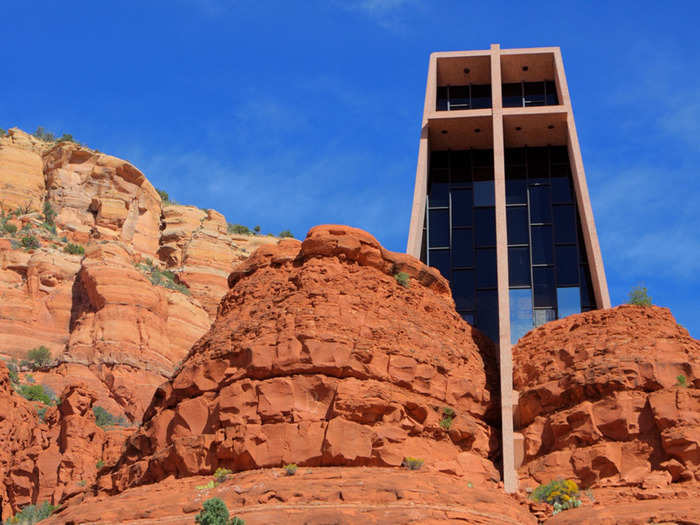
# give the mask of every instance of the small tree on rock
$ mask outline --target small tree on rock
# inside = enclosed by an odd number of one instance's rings
[[[652,298],[648,294],[647,288],[643,286],[636,286],[630,291],[628,304],[642,306],[652,306]]]

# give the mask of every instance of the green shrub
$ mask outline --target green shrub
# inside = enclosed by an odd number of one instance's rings
[[[64,248],[64,252],[75,255],[84,255],[85,251],[84,247],[83,246],[78,244],[74,244],[69,242]]]
[[[278,237],[283,238],[294,238],[294,236],[290,230],[288,229],[286,229],[279,233]]]
[[[122,416],[116,417],[110,413],[102,407],[98,406],[93,406],[93,411],[96,420],[96,424],[102,428],[113,426],[127,426],[127,422]]]
[[[228,477],[232,472],[230,469],[219,467],[221,468],[217,468],[214,474],[214,477],[217,483],[222,483],[226,481]]]
[[[252,233],[248,227],[238,224],[227,223],[227,229],[229,234],[248,234],[248,235],[252,234]]]
[[[394,277],[398,284],[406,288],[410,287],[409,286],[409,282],[410,278],[409,274],[408,274],[404,272],[399,272],[394,275]]]
[[[297,469],[298,468],[296,464],[292,463],[285,465],[284,468],[286,472],[287,475],[292,476],[296,473]]]
[[[52,358],[50,350],[42,345],[32,349],[27,352],[27,361],[30,367],[35,370],[42,367],[48,366],[52,362]]]
[[[8,369],[10,382],[15,385],[19,383],[19,367],[17,362],[14,358],[12,361],[6,361],[5,363]]]
[[[579,507],[581,503],[579,496],[579,490],[577,484],[572,480],[560,480],[554,480],[547,484],[543,484],[537,487],[532,493],[531,498],[539,502],[546,502],[554,507],[554,514],[569,509]]]
[[[451,425],[456,414],[453,408],[448,407],[444,407],[442,411],[442,418],[440,422],[440,425],[443,430],[448,431],[451,427]]]
[[[23,236],[20,240],[20,246],[26,250],[31,249],[36,249],[40,247],[40,242],[33,234],[28,234]]]
[[[629,296],[628,304],[642,306],[652,306],[652,298],[648,294],[647,288],[643,286],[636,286],[630,291]]]
[[[50,224],[46,222],[43,222],[40,226],[49,232],[53,235],[57,235],[57,232],[55,224]]]
[[[261,227],[258,225],[256,225],[253,230],[257,234],[259,234],[261,230]]]
[[[36,382],[32,374],[28,373],[26,374],[25,375],[25,381],[30,384],[34,384]]]
[[[71,134],[67,134],[65,133],[57,140],[60,142],[76,142]]]
[[[188,287],[174,281],[175,275],[172,271],[166,270],[161,270],[155,267],[150,267],[150,280],[152,284],[181,292],[186,295],[190,295],[191,293]]]
[[[33,135],[37,138],[44,141],[49,142],[53,142],[57,139],[54,134],[45,130],[42,126],[38,126],[36,130]]]
[[[47,408],[49,407],[45,406],[37,409],[37,415],[40,420],[40,421],[44,422],[45,421],[46,411],[49,409]]]
[[[49,201],[45,201],[43,207],[43,212],[44,218],[46,223],[53,226],[55,223],[55,217],[57,216],[57,212],[54,210]]]
[[[197,485],[195,488],[198,490],[205,490],[214,488],[217,484],[214,480],[210,480],[207,484],[201,485]]]
[[[96,468],[99,470],[103,468],[104,466],[104,462],[101,458],[100,460],[98,460],[96,464]]]
[[[155,188],[160,197],[162,202],[162,205],[166,206],[171,205],[175,205],[178,203],[175,201],[170,199],[168,192],[164,190],[159,189]]]
[[[16,225],[14,224],[8,223],[3,221],[0,225],[0,232],[2,232],[6,233],[10,235],[14,235],[17,231],[18,229]]]
[[[5,522],[7,524],[16,525],[33,525],[44,519],[48,518],[58,507],[54,506],[47,502],[45,502],[40,505],[29,505],[25,507],[19,512]]]
[[[201,525],[245,525],[245,522],[239,518],[234,517],[229,521],[229,512],[224,502],[219,498],[211,498],[203,503],[203,510],[195,518],[195,523]]]
[[[0,128],[0,138],[4,137],[6,135],[6,131],[4,129]]]
[[[17,391],[21,396],[30,401],[38,401],[50,406],[56,403],[56,397],[53,391],[48,386],[33,384],[32,385],[26,384],[22,384],[17,387]]]
[[[419,458],[411,457],[405,457],[402,463],[402,466],[410,470],[418,470],[423,466],[424,460]]]
[[[685,388],[689,385],[687,383],[687,378],[682,374],[681,374],[677,376],[677,386],[679,386],[683,388]]]

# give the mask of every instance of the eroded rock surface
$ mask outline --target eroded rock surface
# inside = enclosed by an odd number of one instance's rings
[[[652,480],[661,486],[676,482],[700,480],[700,342],[692,338],[684,328],[680,327],[666,308],[623,305],[612,309],[574,315],[536,329],[522,339],[514,349],[514,384],[520,395],[517,412],[517,422],[524,437],[525,461],[520,470],[521,477],[540,483],[559,477],[577,479],[583,486],[640,485]]]
[[[276,246],[262,247],[229,276],[231,290],[220,304],[218,317],[209,333],[195,344],[178,375],[157,390],[141,431],[133,436],[115,474],[101,478],[102,487],[113,492],[173,475],[180,477],[209,473],[222,466],[237,471],[295,463],[304,466],[399,466],[407,455],[424,458],[425,468],[469,477],[477,483],[495,483],[499,475],[489,458],[497,454],[496,436],[488,421],[493,404],[492,387],[485,370],[493,370],[493,344],[456,314],[446,280],[411,256],[386,251],[368,233],[344,226],[322,226],[312,229],[303,243],[287,239]],[[457,415],[448,429],[440,426],[444,407],[452,408]],[[401,286],[393,275],[401,270],[412,276],[408,287]]]

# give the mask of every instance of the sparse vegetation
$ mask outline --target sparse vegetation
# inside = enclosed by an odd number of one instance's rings
[[[686,376],[682,374],[681,374],[677,376],[677,386],[684,388],[687,388],[688,385]]]
[[[176,274],[169,270],[162,270],[154,265],[152,259],[145,259],[144,262],[136,265],[138,269],[147,274],[151,283],[155,285],[164,287],[173,290],[178,291],[186,295],[190,295],[191,293],[189,289],[184,285],[175,281]]]
[[[553,506],[555,514],[568,509],[579,507],[581,503],[578,486],[573,480],[560,480],[554,480],[547,484],[543,484],[537,487],[532,493],[531,498],[539,502],[545,502]]]
[[[34,370],[47,366],[52,363],[52,358],[50,350],[42,345],[32,349],[27,352],[27,359],[21,363],[27,366]]]
[[[78,485],[81,487],[85,487],[87,483],[86,482],[85,480],[82,480],[78,482]]]
[[[245,525],[244,521],[238,517],[234,517],[229,520],[229,512],[224,502],[219,498],[211,498],[203,503],[203,510],[195,518],[195,523],[201,525]]]
[[[197,485],[195,488],[198,490],[205,490],[214,488],[217,484],[213,479],[206,484],[202,485]]]
[[[393,275],[397,283],[402,286],[406,288],[410,287],[409,286],[410,276],[405,272],[399,272]]]
[[[49,517],[58,507],[54,506],[47,502],[45,502],[40,505],[28,505],[19,512],[5,522],[6,525],[32,525]]]
[[[256,225],[253,230],[254,230],[255,234],[259,234],[261,230],[261,227],[258,225]]]
[[[37,138],[46,142],[53,142],[57,140],[54,134],[45,130],[42,126],[38,126],[36,130],[33,135]]]
[[[36,249],[40,247],[40,243],[38,239],[34,235],[30,234],[27,234],[20,238],[20,244],[23,249],[28,250],[32,249]]]
[[[244,234],[251,235],[253,232],[246,226],[238,224],[227,223],[227,229],[229,234]]]
[[[113,426],[127,426],[127,422],[122,416],[116,417],[110,413],[102,407],[98,406],[93,406],[93,411],[96,420],[96,424],[102,428]]]
[[[222,483],[226,481],[228,477],[232,472],[230,469],[224,468],[218,467],[220,468],[217,468],[214,474],[214,478],[217,483]]]
[[[442,408],[442,418],[440,422],[440,425],[443,430],[448,431],[451,427],[454,418],[456,414],[453,408],[447,407]]]
[[[60,137],[58,138],[58,142],[76,142],[71,134],[67,134],[65,133]]]
[[[104,462],[101,458],[100,460],[98,460],[96,464],[96,468],[99,470],[103,468],[104,466]]]
[[[283,238],[294,238],[294,236],[290,230],[288,229],[286,229],[279,233],[278,237]]]
[[[419,458],[412,457],[408,456],[410,457],[405,457],[402,463],[402,466],[410,470],[419,470],[422,466],[424,464],[424,460]]]
[[[0,138],[4,137],[7,134],[5,130],[1,128],[0,129]]]
[[[288,476],[292,476],[296,473],[297,469],[298,468],[296,464],[292,463],[291,463],[284,466],[285,471]]]
[[[41,422],[45,422],[46,411],[47,413],[48,407],[46,406],[37,409],[37,415]]]
[[[85,251],[84,247],[83,246],[78,244],[74,244],[69,242],[64,248],[64,252],[74,255],[84,255]]]
[[[19,384],[19,367],[17,361],[14,359],[10,361],[4,361],[7,367],[9,372],[9,378],[12,385],[16,385]]]
[[[163,207],[164,206],[175,205],[178,203],[175,201],[170,199],[168,192],[164,190],[156,188],[156,190],[158,193],[161,199]]]
[[[49,201],[45,201],[43,207],[43,213],[46,224],[53,226],[55,223],[55,217],[57,216],[57,212],[54,210]]]
[[[628,304],[640,306],[652,306],[652,298],[648,294],[647,288],[643,286],[636,286],[630,291],[629,296]]]
[[[43,403],[48,406],[56,404],[57,400],[55,394],[51,389],[51,388],[45,385],[31,384],[19,384],[16,390],[19,395],[30,401],[38,401]]]

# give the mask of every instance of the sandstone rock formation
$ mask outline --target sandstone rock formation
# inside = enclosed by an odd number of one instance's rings
[[[525,335],[514,349],[514,384],[520,395],[517,410],[517,422],[524,437],[525,461],[520,470],[521,477],[539,483],[559,477],[576,479],[585,487],[624,485],[640,486],[652,480],[661,487],[676,482],[700,480],[700,342],[689,336],[686,330],[678,325],[667,308],[626,306],[574,315],[545,325]]]
[[[63,390],[59,407],[46,407],[43,419],[39,418],[37,409],[44,405],[27,401],[13,391],[6,366],[0,362],[0,508],[3,516],[11,515],[24,505],[42,501],[50,501],[56,504],[83,494],[94,481],[98,470],[98,461],[108,464],[113,463],[120,454],[127,432],[124,428],[116,428],[106,431],[96,425],[92,409],[95,396],[82,385],[73,385]]]
[[[312,229],[303,243],[287,239],[276,246],[262,247],[230,275],[231,292],[221,301],[217,319],[209,333],[195,344],[178,375],[158,389],[144,419],[145,425],[129,441],[128,448],[114,474],[100,478],[101,486],[112,492],[175,475],[179,477],[210,473],[220,466],[240,471],[294,462],[303,466],[399,466],[407,455],[425,458],[425,469],[467,476],[475,483],[495,485],[499,475],[489,458],[496,455],[497,436],[487,421],[493,402],[493,384],[487,380],[486,368],[493,369],[493,344],[456,314],[446,280],[434,269],[427,267],[411,256],[385,251],[370,234],[349,227],[323,226]],[[393,276],[402,270],[411,276],[409,287],[402,287]],[[440,424],[445,406],[456,413],[451,425]]]

